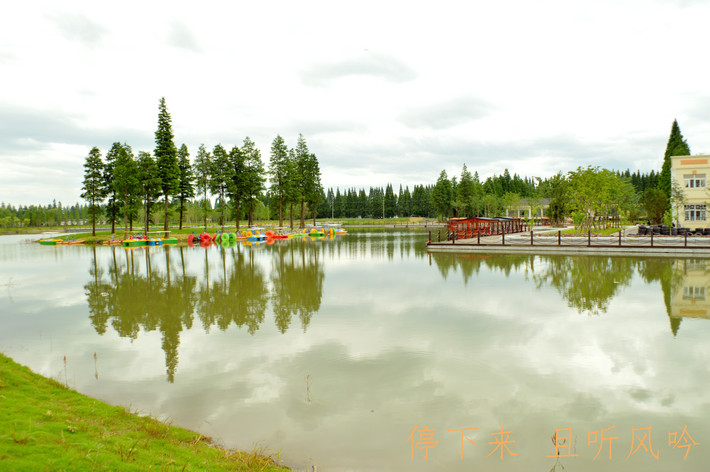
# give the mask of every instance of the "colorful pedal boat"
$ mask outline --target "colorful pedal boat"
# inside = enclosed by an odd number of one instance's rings
[[[69,240],[59,240],[56,244],[63,245],[79,245],[84,243],[84,239],[71,239]]]
[[[146,246],[148,245],[148,241],[144,239],[127,239],[122,242],[122,246],[125,247],[139,247]]]

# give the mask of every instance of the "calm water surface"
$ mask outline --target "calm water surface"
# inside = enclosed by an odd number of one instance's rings
[[[296,470],[343,471],[551,471],[706,470],[710,455],[710,342],[710,260],[640,258],[448,255],[426,254],[426,233],[367,231],[331,240],[289,240],[270,245],[199,248],[177,247],[128,250],[105,247],[47,247],[26,243],[27,237],[0,237],[0,350],[39,373],[62,381],[90,396],[163,418],[210,436],[225,446],[250,449],[256,444],[281,453],[282,460]]]

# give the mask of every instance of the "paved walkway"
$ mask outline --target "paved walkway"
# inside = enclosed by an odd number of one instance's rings
[[[475,238],[436,242],[437,234],[432,234],[432,242],[426,246],[430,252],[470,252],[545,253],[575,254],[584,253],[627,255],[654,255],[683,256],[688,255],[710,257],[710,236],[636,236],[636,228],[632,226],[625,228],[620,240],[618,233],[610,236],[575,236],[563,235],[558,237],[558,229],[534,229],[532,240],[529,232],[502,235],[480,237],[480,242]]]

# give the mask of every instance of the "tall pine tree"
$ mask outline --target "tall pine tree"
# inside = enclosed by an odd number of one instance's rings
[[[289,221],[291,230],[294,230],[294,206],[300,202],[299,183],[299,176],[296,158],[296,151],[293,149],[289,149],[287,164],[287,176],[286,180],[287,184],[286,198],[286,202],[289,206]]]
[[[210,181],[210,189],[213,193],[218,195],[221,208],[220,222],[223,232],[226,221],[225,215],[226,205],[226,194],[228,187],[231,183],[232,179],[232,171],[226,150],[221,144],[217,144],[214,148],[212,154],[213,154],[212,169]]]
[[[194,187],[193,183],[195,178],[193,172],[189,159],[189,153],[185,144],[182,144],[177,154],[178,160],[179,176],[177,196],[179,204],[179,228],[182,229],[185,206],[186,201],[195,196]]]
[[[465,217],[473,215],[474,187],[474,182],[473,177],[464,163],[461,174],[460,181],[456,189],[455,200],[455,205],[459,212],[459,216],[463,216]]]
[[[230,179],[227,191],[232,204],[235,217],[235,221],[236,229],[239,230],[240,221],[242,210],[241,206],[246,197],[247,181],[247,174],[248,172],[245,153],[237,146],[233,146],[228,156],[228,161],[230,172]]]
[[[309,183],[308,180],[309,164],[310,154],[305,139],[301,133],[299,136],[295,150],[295,172],[297,185],[295,193],[300,206],[300,227],[305,228],[305,208]]]
[[[438,213],[442,219],[446,219],[449,216],[453,200],[453,190],[451,181],[448,178],[446,171],[443,169],[433,190],[432,195],[434,205]]]
[[[241,150],[244,156],[245,168],[246,172],[244,178],[244,202],[248,217],[248,224],[253,226],[253,215],[260,195],[265,188],[264,184],[265,180],[263,176],[264,172],[264,168],[260,152],[253,141],[248,136],[244,140]]]
[[[283,207],[286,200],[288,185],[287,176],[288,178],[288,149],[283,138],[278,134],[272,143],[269,167],[270,184],[269,188],[272,194],[277,201],[278,211],[279,226],[283,226]]]
[[[114,142],[111,148],[106,155],[106,161],[104,167],[104,172],[103,183],[104,187],[103,191],[108,200],[106,207],[106,216],[111,220],[111,233],[115,233],[115,222],[120,214],[120,210],[116,194],[113,183],[115,176],[115,163],[122,149],[122,144],[119,142]]]
[[[161,186],[156,162],[148,152],[140,151],[137,159],[138,179],[143,201],[144,213],[145,232],[149,232],[150,217],[152,212],[153,206],[160,196]]]
[[[127,233],[129,229],[129,222],[132,229],[133,211],[141,191],[138,179],[138,168],[131,147],[124,142],[115,162],[113,186],[119,207],[124,216],[125,232]]]
[[[321,175],[318,160],[314,153],[310,153],[308,157],[307,166],[307,184],[305,188],[306,199],[305,199],[313,216],[313,225],[316,226],[317,209],[323,194],[323,190],[321,182]]]
[[[165,98],[161,97],[159,105],[158,127],[155,133],[155,139],[156,147],[154,153],[158,169],[159,176],[161,180],[161,192],[164,199],[164,231],[168,231],[169,227],[169,202],[171,197],[177,195],[179,187],[179,180],[180,170],[178,165],[177,150],[175,145],[171,122],[171,117],[167,110]]]
[[[87,200],[88,204],[88,213],[92,223],[92,236],[95,236],[96,226],[96,219],[102,214],[101,203],[105,197],[103,181],[103,176],[104,167],[100,151],[97,147],[93,147],[87,157],[84,166],[84,177],[81,197]]]
[[[209,202],[207,193],[210,189],[210,181],[212,169],[212,158],[210,153],[206,149],[204,144],[201,144],[198,149],[194,166],[196,177],[196,182],[197,190],[203,194],[203,198],[202,200],[205,231],[207,231],[207,221],[209,210]]]

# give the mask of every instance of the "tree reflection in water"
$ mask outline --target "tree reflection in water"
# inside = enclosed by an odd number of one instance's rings
[[[275,249],[271,272],[272,290],[271,299],[277,328],[283,333],[287,330],[293,315],[297,314],[301,322],[302,328],[305,332],[310,322],[312,315],[320,309],[324,276],[324,272],[319,259],[319,253],[320,247],[315,244],[303,243],[295,245],[280,245]]]
[[[432,253],[431,257],[443,277],[447,278],[453,271],[460,272],[465,284],[483,267],[509,275],[511,271],[524,272],[535,284],[537,288],[553,286],[568,304],[580,313],[598,314],[605,313],[611,301],[624,287],[628,286],[635,271],[639,272],[646,282],[660,281],[664,291],[668,309],[670,310],[670,285],[674,272],[672,263],[667,259],[639,259],[620,257],[598,256],[508,255]]]
[[[253,252],[241,246],[237,247],[233,246],[228,248],[222,247],[217,248],[221,263],[221,273],[215,281],[210,282],[208,270],[209,266],[207,259],[205,265],[206,276],[200,287],[200,303],[198,307],[199,316],[207,332],[213,324],[217,326],[222,330],[226,330],[232,322],[239,327],[246,326],[249,333],[254,334],[264,320],[268,296],[268,288],[266,284],[266,278],[261,267],[255,263]],[[205,257],[207,257],[209,250],[205,250]]]
[[[460,271],[466,286],[471,278],[479,273],[482,267],[492,270],[503,272],[507,276],[513,271],[518,271],[526,267],[530,267],[534,268],[534,261],[537,256],[531,255],[520,255],[502,254],[498,255],[486,254],[467,254],[445,253],[430,253],[430,257],[435,263],[443,278],[446,279],[451,271]]]
[[[277,328],[283,333],[288,329],[293,315],[297,315],[305,332],[313,314],[320,309],[324,272],[319,259],[320,246],[306,243],[280,245],[273,250],[273,266],[270,281],[262,265],[258,264],[252,247],[239,244],[230,246],[204,249],[204,264],[201,277],[191,275],[186,266],[185,251],[202,250],[179,247],[142,248],[138,251],[112,247],[107,271],[101,267],[97,252],[103,248],[94,248],[92,261],[89,270],[90,280],[84,287],[88,303],[91,323],[98,334],[105,334],[109,323],[120,336],[136,339],[141,331],[161,331],[168,381],[173,383],[178,363],[178,350],[181,331],[192,328],[195,313],[207,332],[214,326],[226,331],[232,323],[253,335],[265,320],[267,305],[271,301]],[[210,266],[210,258],[218,258],[220,271]],[[176,254],[178,269],[174,268]]]
[[[612,299],[630,283],[635,272],[648,284],[658,282],[662,289],[665,306],[673,336],[677,335],[682,319],[686,317],[710,319],[710,259],[633,258],[601,256],[503,255],[434,253],[429,256],[445,279],[453,272],[460,272],[465,284],[484,267],[490,270],[502,271],[507,276],[511,270],[524,271],[525,275],[534,282],[537,288],[548,286],[554,287],[568,304],[579,312],[597,315],[606,312]]]
[[[635,263],[634,259],[602,256],[550,256],[526,254],[522,255],[450,254],[436,254],[432,255],[444,279],[453,270],[460,271],[465,283],[483,267],[503,272],[507,276],[513,271],[518,272],[522,271],[534,282],[537,288],[548,286],[554,287],[568,304],[580,313],[600,314],[606,311],[611,300],[623,287],[628,285],[634,272]]]
[[[553,286],[567,302],[569,306],[577,309],[579,313],[587,313],[596,315],[606,312],[610,302],[622,288],[628,286],[633,275],[636,261],[630,258],[602,256],[579,256],[575,257],[551,256],[545,259],[540,270],[533,272],[532,277],[538,288],[544,285]]]

